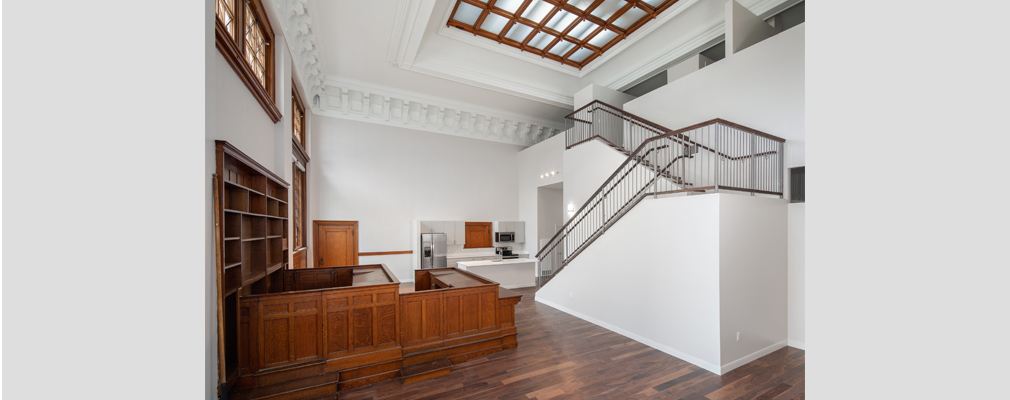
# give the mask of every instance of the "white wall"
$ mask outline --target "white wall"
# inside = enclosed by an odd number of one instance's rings
[[[516,173],[520,168],[517,162],[520,146],[510,145],[322,116],[313,116],[313,143],[310,166],[309,220],[351,220],[359,222],[359,252],[375,252],[412,250],[417,239],[412,233],[414,220],[490,221],[501,220],[517,220],[519,216]],[[413,259],[417,254],[359,257],[361,264],[384,262],[401,281],[411,281],[413,277]]]
[[[543,237],[539,235],[539,214],[538,191],[539,187],[554,185],[563,181],[566,173],[563,163],[563,159],[565,151],[565,135],[563,132],[537,144],[520,151],[517,158],[517,171],[516,178],[518,190],[519,219],[526,222],[526,239],[525,250],[529,252],[532,259],[539,249],[538,244]],[[540,175],[553,170],[561,173],[541,179]]]
[[[598,100],[619,108],[629,101],[634,99],[635,96],[594,84],[590,84],[574,94],[574,111],[596,100]]]
[[[538,213],[537,226],[538,238],[550,239],[556,232],[554,228],[555,225],[559,226],[564,224],[564,215],[565,211],[563,195],[563,190],[559,188],[540,187],[537,189]],[[531,249],[536,247],[527,247]],[[539,242],[530,242],[535,243],[539,244]]]
[[[598,141],[593,140],[564,151],[563,158],[565,171],[569,171],[565,178],[563,192],[565,209],[570,204],[574,205],[574,210],[578,210],[587,200],[613,173],[627,158],[625,155]],[[570,217],[566,211],[564,218],[566,222]]]
[[[721,118],[786,139],[786,168],[805,165],[804,155],[805,131],[805,69],[805,25],[801,24],[742,51],[646,94],[625,104],[624,110],[671,129],[677,129],[715,118]]]
[[[554,278],[536,293],[536,300],[617,332],[718,374],[720,364],[719,303],[719,195],[706,195],[643,200]]]
[[[721,362],[723,374],[769,353],[785,346],[787,337],[787,264],[786,256],[787,238],[787,200],[776,199],[735,194],[720,194],[719,234]],[[740,332],[740,340],[736,339],[736,332]]]
[[[726,55],[727,57],[775,35],[777,30],[769,24],[751,12],[745,7],[734,0],[731,0],[726,3],[726,32],[725,36],[726,44]]]
[[[710,59],[701,54],[697,54],[668,69],[667,70],[667,83],[672,82],[698,70],[714,62]]]
[[[788,331],[789,346],[805,349],[805,203],[793,203],[788,206]]]

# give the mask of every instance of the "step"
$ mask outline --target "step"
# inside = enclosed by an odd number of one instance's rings
[[[405,367],[400,371],[403,378],[403,383],[406,384],[445,375],[451,372],[452,363],[446,358],[410,365]]]
[[[256,399],[271,400],[302,400],[324,398],[323,396],[335,395],[337,392],[338,372],[333,372],[325,374],[297,379],[271,385],[235,391],[230,393],[228,397],[231,400],[252,400]]]

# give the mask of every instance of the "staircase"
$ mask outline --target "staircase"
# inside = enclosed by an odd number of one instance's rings
[[[552,238],[538,251],[537,284],[543,286],[625,214],[646,197],[681,193],[731,190],[766,195],[783,196],[784,164],[784,139],[718,118],[676,130],[671,130],[600,101],[595,101],[566,116],[566,150],[595,139],[629,156]]]

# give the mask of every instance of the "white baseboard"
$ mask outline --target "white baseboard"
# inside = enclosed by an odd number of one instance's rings
[[[719,374],[721,375],[755,360],[787,346],[787,340],[783,340],[750,354],[739,359],[723,365]]]
[[[796,340],[790,339],[788,341],[788,346],[796,348],[805,351],[805,342]]]
[[[612,331],[639,342],[670,355],[688,362],[711,372],[721,375],[720,370],[717,366],[680,351],[612,325],[567,308],[543,299],[535,295],[535,301],[546,305],[579,318]]]

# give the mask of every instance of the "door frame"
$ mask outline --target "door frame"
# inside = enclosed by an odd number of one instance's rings
[[[321,226],[344,225],[352,225],[354,238],[353,245],[353,255],[356,266],[359,261],[358,242],[358,221],[342,221],[320,220],[313,220],[313,260],[311,264],[316,268],[322,267],[319,264],[319,255],[320,251],[319,240],[319,229]]]

